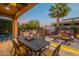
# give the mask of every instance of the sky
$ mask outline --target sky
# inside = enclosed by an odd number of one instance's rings
[[[27,12],[26,12],[21,16],[19,18],[19,22],[20,24],[24,22],[29,22],[31,20],[38,20],[40,22],[41,26],[47,25],[51,25],[49,24],[56,22],[56,19],[54,18],[49,18],[51,17],[47,14],[49,14],[49,10],[52,5],[55,5],[52,3],[41,3],[37,5]],[[61,22],[63,18],[64,19],[70,18],[79,17],[79,4],[75,3],[71,3],[67,5],[71,8],[71,10],[68,14],[68,15],[61,19],[60,20]]]

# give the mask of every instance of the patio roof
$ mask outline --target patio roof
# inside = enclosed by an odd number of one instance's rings
[[[19,16],[20,16],[24,13],[31,9],[32,8],[36,5],[38,4],[35,3],[0,3],[0,16],[2,16],[7,17],[12,19],[12,29],[13,37],[17,37],[18,33],[18,21],[17,21]]]
[[[29,10],[37,4],[35,3],[0,3],[0,16],[5,16],[11,18],[15,18],[16,17],[17,18],[23,14],[25,12]]]

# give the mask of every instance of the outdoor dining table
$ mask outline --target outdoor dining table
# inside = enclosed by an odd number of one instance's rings
[[[45,48],[48,45],[51,44],[49,42],[46,41],[45,40],[44,38],[37,38],[33,40],[27,40],[26,38],[23,37],[19,37],[19,41],[25,45],[26,46],[31,50],[31,55],[33,51],[35,53],[35,55],[40,55],[42,49]],[[38,52],[39,52],[39,53]],[[38,54],[37,54],[38,53]]]

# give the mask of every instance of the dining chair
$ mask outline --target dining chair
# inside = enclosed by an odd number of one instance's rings
[[[23,43],[18,40],[21,39],[17,37],[16,40],[17,38],[18,44],[18,45],[23,47],[28,53],[30,49],[26,47]]]
[[[16,55],[20,56],[24,55],[23,56],[28,54],[29,50],[29,49],[24,46],[24,44],[23,44],[17,39],[18,42],[17,43],[13,40],[12,39],[13,46],[10,52],[10,56],[14,48],[14,54],[12,55],[16,56]],[[26,53],[21,54],[23,53],[21,53],[24,49]],[[23,48],[23,50],[20,49]]]
[[[58,45],[55,49],[52,54],[52,56],[59,56],[59,53],[62,43]]]
[[[16,55],[20,56],[21,55],[19,47],[15,41],[13,40],[12,39],[13,46],[11,51],[10,54],[11,56],[12,51],[15,53],[12,55],[16,56]],[[12,50],[14,49],[14,51]]]
[[[41,55],[44,56],[59,56],[59,52],[62,44],[61,42],[53,51],[48,48],[43,51],[41,51]]]

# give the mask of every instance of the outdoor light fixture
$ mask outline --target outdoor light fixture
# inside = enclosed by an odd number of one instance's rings
[[[11,8],[15,8],[16,7],[16,3],[5,3],[4,5],[6,10],[10,10]]]
[[[16,3],[5,3],[2,5],[6,6],[10,6],[11,5],[16,6]]]
[[[16,6],[16,3],[10,3],[10,5]]]
[[[10,8],[9,7],[5,7],[6,10],[10,10]]]
[[[12,9],[17,8],[19,11],[23,5],[23,7],[24,7],[28,5],[27,3],[4,3],[3,5],[5,6],[8,11],[10,8],[14,8]]]

